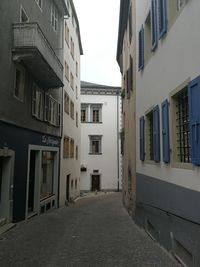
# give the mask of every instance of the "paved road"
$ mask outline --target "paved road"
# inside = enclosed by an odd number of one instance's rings
[[[47,214],[34,218],[27,223],[21,223],[8,232],[0,236],[0,266],[5,267],[92,267],[155,267],[159,266],[162,267],[169,266],[174,267],[179,266],[170,256],[153,241],[149,237],[144,231],[139,229],[128,215],[122,205],[120,193],[115,193],[102,196],[82,199],[73,204],[68,207],[61,208]]]

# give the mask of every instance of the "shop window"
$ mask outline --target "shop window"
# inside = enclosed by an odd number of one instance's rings
[[[53,195],[53,191],[54,175],[53,176],[54,170],[54,153],[49,151],[42,151],[42,169],[41,173],[40,192],[40,200],[49,197]]]

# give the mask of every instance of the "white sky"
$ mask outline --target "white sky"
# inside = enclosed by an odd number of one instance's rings
[[[117,44],[118,32],[119,10],[120,0],[73,0],[78,17],[81,34],[81,38],[83,49],[84,54],[81,58],[81,80],[94,83],[106,85],[117,86],[121,86],[121,77],[118,65],[116,59]]]

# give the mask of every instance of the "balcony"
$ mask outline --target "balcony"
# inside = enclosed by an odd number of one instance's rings
[[[64,86],[62,81],[63,77],[63,67],[60,61],[37,23],[17,23],[13,24],[13,28],[14,40],[12,52],[13,54],[13,60],[17,62],[22,62],[31,73],[35,79],[44,89],[53,88],[58,88]]]

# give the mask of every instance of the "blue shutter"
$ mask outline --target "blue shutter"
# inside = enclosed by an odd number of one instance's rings
[[[189,83],[188,89],[188,93],[189,113],[190,131],[190,135],[191,155],[191,161],[193,164],[200,165],[200,107],[199,109],[200,101],[200,76],[198,76],[198,77]]]
[[[160,160],[160,131],[159,114],[159,107],[158,105],[154,107],[153,112],[153,147],[154,161],[159,162]]]
[[[155,49],[157,46],[158,41],[157,26],[157,4],[156,0],[152,0],[151,3],[151,36],[152,50],[156,50]]]
[[[140,119],[140,160],[143,161],[144,161],[145,157],[145,147],[144,132],[144,126],[145,122],[144,117],[143,115]]]
[[[159,0],[159,38],[163,38],[162,37],[167,31],[167,9],[166,0]]]
[[[139,70],[144,68],[144,29],[142,24],[141,30],[139,32],[139,55],[138,66]]]
[[[162,144],[163,156],[163,160],[165,163],[169,163],[170,161],[170,151],[169,134],[169,104],[167,99],[162,103],[161,107],[162,105]]]

